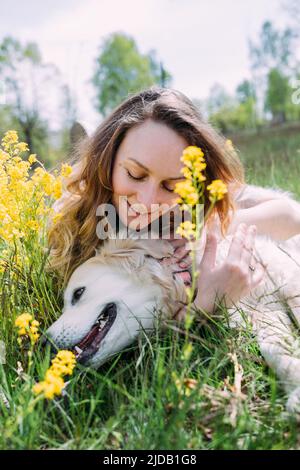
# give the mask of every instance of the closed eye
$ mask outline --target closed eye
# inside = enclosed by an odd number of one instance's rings
[[[137,177],[133,176],[126,168],[126,170],[128,177],[136,181],[141,181],[145,179],[145,177]],[[164,187],[165,190],[169,192],[174,192],[174,189],[169,189],[166,187]]]
[[[128,170],[126,170],[127,174],[131,179],[135,180],[139,180],[139,181],[144,179],[144,177],[136,177],[131,174]]]

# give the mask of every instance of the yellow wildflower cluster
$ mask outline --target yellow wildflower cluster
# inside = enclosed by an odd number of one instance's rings
[[[46,171],[42,165],[37,159],[34,153],[25,158],[24,153],[29,151],[27,144],[19,141],[17,131],[11,130],[6,132],[1,142],[0,149],[0,239],[9,245],[13,245],[16,240],[27,238],[33,234],[38,232],[43,227],[46,215],[55,213],[49,203],[47,198],[59,199],[62,194],[62,189],[63,179],[69,176],[72,171],[72,167],[66,164],[62,165],[60,174],[53,175]],[[40,165],[34,169],[31,168],[36,162]]]
[[[178,204],[182,204],[184,203],[189,204],[193,206],[199,202],[199,189],[203,186],[200,184],[205,181],[206,177],[201,173],[206,169],[206,164],[204,158],[204,154],[201,149],[195,146],[189,146],[184,150],[180,160],[186,165],[180,170],[186,179],[185,181],[177,183],[175,186],[175,192],[181,197],[177,201]]]
[[[38,332],[39,325],[40,323],[36,320],[35,320],[31,314],[27,313],[23,313],[17,317],[15,321],[15,325],[18,329],[18,335],[21,336],[27,336],[29,337],[32,344],[34,344],[38,339],[40,335]]]
[[[182,237],[186,237],[184,238],[190,239],[194,238],[196,226],[196,224],[189,221],[183,221],[179,226],[176,233],[177,233]]]
[[[214,180],[211,184],[207,186],[207,190],[210,192],[209,199],[212,203],[214,203],[219,200],[223,199],[224,195],[228,192],[226,184],[223,183],[223,181],[218,179],[219,180]]]
[[[66,375],[72,375],[76,362],[75,354],[72,353],[72,351],[67,351],[63,350],[58,352],[54,359],[52,360],[52,364],[47,371],[45,376],[45,380],[41,382],[36,383],[33,387],[33,392],[37,395],[43,394],[45,398],[53,399],[55,395],[60,395],[65,385],[63,378]]]
[[[45,398],[53,399],[55,395],[60,395],[64,387],[65,383],[62,377],[53,373],[50,368],[48,369],[45,376],[45,380],[37,383],[33,386],[33,392],[37,395],[43,394]]]
[[[74,353],[70,351],[66,350],[62,350],[57,353],[56,357],[52,360],[52,364],[51,369],[56,375],[71,375],[75,366],[76,362],[76,359]]]
[[[175,191],[181,197],[176,201],[183,208],[187,206],[191,206],[191,210],[190,210],[192,217],[196,204],[204,204],[204,195],[206,176],[202,173],[206,168],[206,164],[203,151],[199,147],[193,146],[188,146],[183,152],[181,159],[185,166],[181,170],[186,179],[182,182],[176,184]],[[227,191],[226,185],[220,180],[215,180],[205,188],[209,191],[209,201],[213,204],[222,199]],[[176,233],[188,239],[195,238],[197,230],[196,224],[188,221],[181,223],[177,229]]]
[[[71,375],[76,364],[76,360],[75,355],[70,351],[66,350],[62,350],[57,353],[56,357],[52,360],[52,364],[45,374],[45,378],[43,381],[36,383],[33,387],[33,392],[37,395],[43,394],[44,397],[48,399],[53,399],[55,395],[60,395],[65,385],[63,378],[66,375]]]

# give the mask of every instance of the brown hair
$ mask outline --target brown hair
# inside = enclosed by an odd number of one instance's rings
[[[199,147],[203,150],[207,164],[205,175],[207,184],[216,179],[220,179],[229,184],[241,184],[244,180],[243,167],[236,154],[226,147],[224,137],[220,136],[202,117],[199,111],[191,101],[179,91],[157,87],[152,87],[139,93],[130,96],[121,104],[102,122],[91,136],[85,138],[80,142],[72,160],[75,164],[73,174],[68,180],[66,188],[70,195],[66,199],[60,212],[64,215],[57,223],[49,228],[48,235],[51,268],[56,270],[63,276],[65,283],[77,267],[95,254],[95,249],[103,242],[97,237],[96,230],[97,221],[96,210],[100,204],[111,202],[112,190],[112,172],[117,150],[127,131],[134,126],[142,123],[149,118],[167,125],[185,138],[189,145],[194,145]],[[234,207],[230,190],[224,199],[218,202],[215,209],[220,218],[223,232],[228,224],[229,209]]]

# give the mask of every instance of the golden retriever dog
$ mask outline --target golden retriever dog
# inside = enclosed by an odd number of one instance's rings
[[[151,332],[155,327],[157,318],[161,315],[172,319],[180,306],[187,304],[186,288],[183,280],[174,273],[178,267],[164,265],[161,260],[172,255],[175,249],[167,240],[155,239],[128,238],[128,234],[121,231],[115,239],[109,237],[95,255],[76,269],[70,279],[64,294],[64,308],[62,314],[46,332],[47,338],[58,347],[72,349],[76,351],[78,361],[91,367],[98,368],[113,355],[136,341],[139,335]],[[231,326],[241,328],[251,324],[263,356],[269,365],[274,369],[288,394],[288,410],[300,409],[300,337],[299,333],[300,317],[300,235],[283,242],[279,242],[263,236],[257,236],[255,256],[268,267],[262,282],[246,297],[228,311]],[[227,236],[218,243],[217,264],[225,260],[232,236]],[[202,259],[203,249],[198,249],[196,253],[198,263]],[[251,189],[244,203],[246,207],[254,193]],[[262,201],[271,190],[267,194],[264,189],[260,195]],[[256,190],[255,199],[259,197]]]

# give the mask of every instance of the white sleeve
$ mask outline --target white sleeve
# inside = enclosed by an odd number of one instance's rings
[[[245,184],[241,189],[237,190],[234,199],[239,209],[246,209],[267,201],[274,199],[288,199],[291,201],[293,200],[293,196],[290,192],[279,189],[267,188],[251,185]]]

